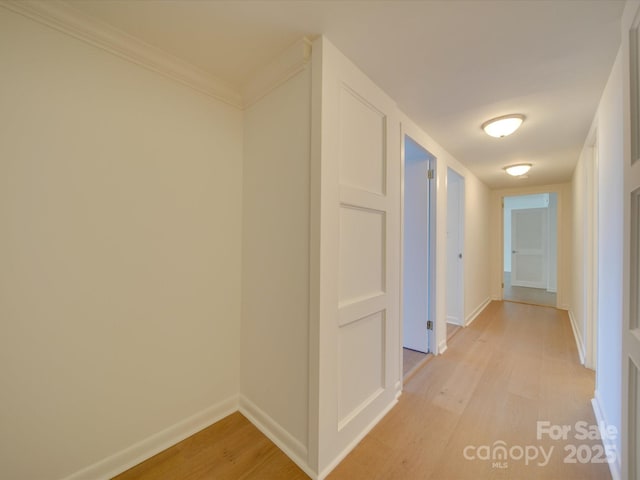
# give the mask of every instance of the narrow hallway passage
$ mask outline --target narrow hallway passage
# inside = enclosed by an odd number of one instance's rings
[[[594,372],[580,365],[567,313],[557,309],[505,302],[492,302],[472,325],[461,331],[453,338],[445,355],[436,357],[417,372],[407,383],[399,403],[327,478],[333,479],[429,479],[433,480],[494,479],[610,479],[610,473],[597,440],[578,439],[581,428],[596,425],[590,401],[594,390]],[[566,426],[566,440],[553,440],[543,427]],[[507,460],[484,459],[497,451],[500,444],[508,449]],[[584,457],[576,460],[574,447],[594,460],[582,464]],[[529,452],[528,466],[524,458],[517,458],[521,452]]]

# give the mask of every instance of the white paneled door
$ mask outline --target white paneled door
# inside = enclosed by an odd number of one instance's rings
[[[318,423],[311,428],[318,428],[318,468],[321,477],[335,465],[395,402],[400,388],[399,350],[400,346],[399,324],[400,170],[400,129],[394,102],[325,39],[321,38],[314,43],[314,109],[321,111],[320,136],[314,143],[313,187],[319,189],[319,204],[315,206],[320,236],[318,271],[319,276],[318,321],[319,348],[318,355]]]
[[[532,208],[526,209],[512,210],[511,230],[512,238],[512,270],[511,285],[516,286],[547,289],[547,244],[548,240],[547,233],[547,208]]]
[[[640,480],[640,2],[628,2],[623,19],[623,44],[629,65],[629,76],[625,81],[625,110],[629,115],[624,117],[631,120],[625,124],[625,129],[624,190],[624,246],[623,255],[624,275],[623,304],[622,345],[622,410],[621,463],[623,480]]]

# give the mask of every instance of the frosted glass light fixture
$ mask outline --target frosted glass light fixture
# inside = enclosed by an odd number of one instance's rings
[[[510,135],[516,131],[522,124],[525,118],[523,114],[511,114],[495,118],[494,118],[483,123],[482,128],[487,134],[493,137],[500,138]]]
[[[503,167],[507,174],[515,177],[525,175],[530,169],[533,165],[526,163],[519,164]]]

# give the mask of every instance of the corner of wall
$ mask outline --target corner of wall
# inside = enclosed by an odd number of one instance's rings
[[[615,439],[612,439],[611,436],[605,433],[608,428],[613,425],[608,422],[603,409],[598,391],[597,389],[591,402],[595,417],[599,427],[604,448],[607,454],[607,458],[612,480],[622,480],[620,451],[618,451]],[[609,454],[613,452],[613,456]]]
[[[316,474],[307,462],[308,454],[307,447],[300,442],[287,431],[265,412],[243,395],[239,396],[239,411],[255,426],[274,443],[295,463],[308,475],[313,478]]]
[[[238,410],[239,397],[235,395],[223,401],[211,406],[204,410],[144,439],[65,478],[64,480],[90,480],[111,478],[131,468],[215,423]]]
[[[568,313],[573,334],[576,343],[577,349],[579,356],[580,362],[583,366],[585,363],[585,349],[584,342],[581,336],[577,327],[576,320],[572,311],[567,308]]]
[[[464,324],[465,327],[469,326],[484,310],[491,302],[493,298],[488,297],[478,305],[466,318]]]

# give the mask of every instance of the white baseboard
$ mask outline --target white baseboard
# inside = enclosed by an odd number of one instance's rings
[[[447,315],[446,318],[446,323],[460,326],[464,326],[463,325],[457,317],[455,317]]]
[[[613,480],[621,480],[622,475],[621,474],[620,453],[617,448],[616,441],[611,439],[606,435],[601,435],[603,444],[606,449],[616,452],[615,459],[608,463],[611,475]],[[605,426],[605,428],[610,425],[607,420],[601,405],[598,392],[596,391],[591,402],[597,422],[599,426]],[[620,431],[619,426],[614,426]]]
[[[266,413],[246,397],[241,394],[239,405],[239,411],[255,426],[266,436],[272,441],[295,463],[308,475],[312,478],[316,478],[316,474],[307,462],[308,454],[307,447],[294,437],[274,420]]]
[[[397,395],[367,426],[362,432],[341,451],[339,455],[324,468],[316,477],[312,476],[311,478],[315,480],[324,480],[338,465],[357,445],[379,422],[398,402]]]
[[[583,366],[585,363],[585,352],[584,343],[577,327],[575,318],[573,312],[570,310],[568,310],[568,313],[570,321],[579,356],[580,362]]]
[[[238,396],[234,396],[216,404],[124,449],[67,477],[63,480],[108,480],[187,438],[238,410]]]
[[[448,340],[444,339],[438,344],[438,350],[437,354],[439,355],[445,353],[448,347],[447,345],[447,341]]]
[[[491,302],[493,298],[489,297],[488,297],[472,312],[469,314],[465,320],[465,327],[470,325]]]

